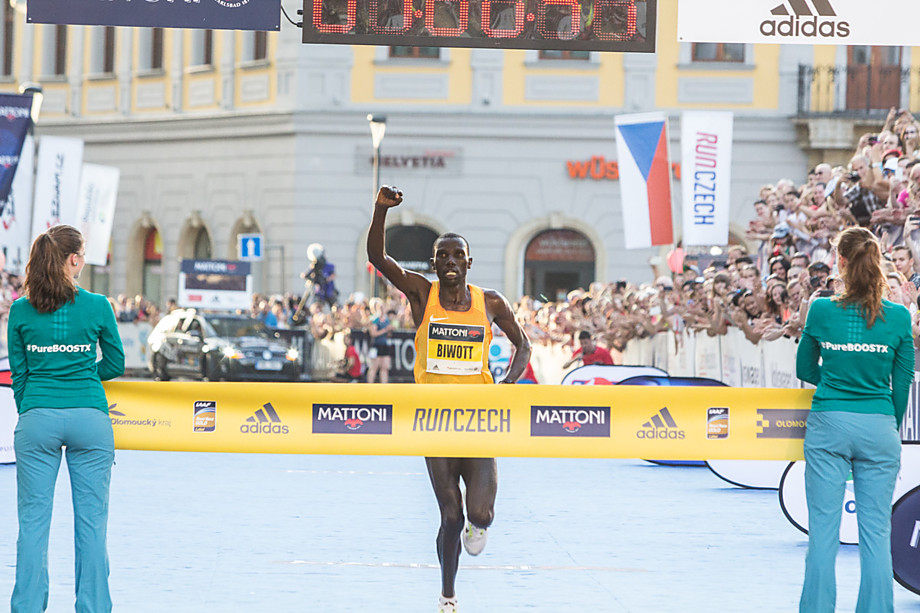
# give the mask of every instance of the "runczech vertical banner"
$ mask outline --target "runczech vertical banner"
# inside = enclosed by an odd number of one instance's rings
[[[0,203],[8,198],[25,139],[31,124],[31,115],[32,95],[0,94]]]
[[[83,161],[83,141],[79,139],[49,136],[42,136],[39,146],[32,221],[32,240],[49,228],[62,223],[77,226],[77,208],[80,177]]]
[[[280,27],[281,0],[134,0],[29,0],[27,6],[27,23],[34,23],[125,26],[278,31]]]
[[[85,239],[85,261],[91,265],[106,266],[120,175],[119,168],[84,163],[80,183],[77,212],[78,226]]]
[[[663,113],[648,114],[620,115],[615,118],[625,242],[626,249],[641,248],[673,243],[673,228],[667,119]]]
[[[694,111],[681,113],[682,165],[682,209],[683,245],[727,245],[729,229],[731,165],[732,159],[733,117],[732,112],[701,112]]]
[[[24,274],[24,266],[28,256],[31,243],[31,229],[34,171],[35,169],[34,142],[31,136],[26,136],[17,168],[8,198],[2,203],[2,212],[0,212],[0,247],[5,248],[7,256],[6,269],[17,274]]]

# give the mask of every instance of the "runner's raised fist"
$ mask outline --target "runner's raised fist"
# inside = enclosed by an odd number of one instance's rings
[[[403,201],[403,195],[401,191],[394,187],[384,185],[380,187],[375,203],[376,206],[382,206],[390,208],[397,206]]]

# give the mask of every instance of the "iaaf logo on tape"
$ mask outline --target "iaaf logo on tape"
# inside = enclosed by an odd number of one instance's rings
[[[728,439],[730,430],[729,413],[729,408],[725,407],[712,407],[707,410],[707,439],[713,440]]]
[[[531,406],[531,436],[546,436],[610,437],[610,407],[586,406]]]
[[[787,0],[770,11],[773,18],[764,20],[760,25],[760,32],[763,36],[772,37],[794,37],[846,39],[850,34],[850,24],[846,21],[838,20],[836,12],[828,0],[810,0],[814,10],[809,5],[808,0]]]
[[[756,424],[759,430],[756,435],[757,438],[804,439],[808,413],[809,409],[757,409],[759,418]]]
[[[392,405],[338,404],[313,404],[312,432],[326,434],[392,434],[392,420],[393,412]]]
[[[216,401],[195,401],[193,405],[193,432],[212,432],[216,430]]]

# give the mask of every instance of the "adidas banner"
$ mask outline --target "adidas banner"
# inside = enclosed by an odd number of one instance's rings
[[[727,245],[729,237],[730,193],[732,155],[733,117],[732,112],[683,112],[681,118],[683,246],[704,245]]]
[[[805,390],[683,388],[599,385],[555,386],[280,383],[257,383],[111,382],[105,384],[118,449],[181,451],[483,457],[666,458],[677,460],[733,459],[801,460],[805,423],[813,392]]]
[[[746,0],[742,2],[725,2],[721,0],[681,0],[678,4],[678,40],[685,42],[741,43],[791,43],[796,44],[913,46],[917,41],[916,24],[920,14],[920,3],[886,0],[869,5],[863,0]]]
[[[889,1],[885,3],[886,10],[867,10],[866,0],[746,0],[742,2],[725,2],[721,0],[680,0],[677,6],[677,39],[682,42],[707,43],[786,43],[810,45],[880,45],[913,46],[917,40],[916,24],[920,14],[920,3],[904,0],[899,2]]]
[[[672,244],[673,240],[671,181],[668,140],[667,117],[662,113],[648,113],[615,116],[617,152],[618,156],[625,248],[630,249]]]

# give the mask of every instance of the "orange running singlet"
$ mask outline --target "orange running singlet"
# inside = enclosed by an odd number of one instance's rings
[[[416,356],[414,372],[415,383],[494,383],[489,369],[488,354],[492,338],[491,327],[486,310],[483,290],[476,286],[468,285],[472,300],[471,309],[463,312],[444,310],[439,301],[439,282],[433,282],[430,291],[423,318],[415,337]]]

